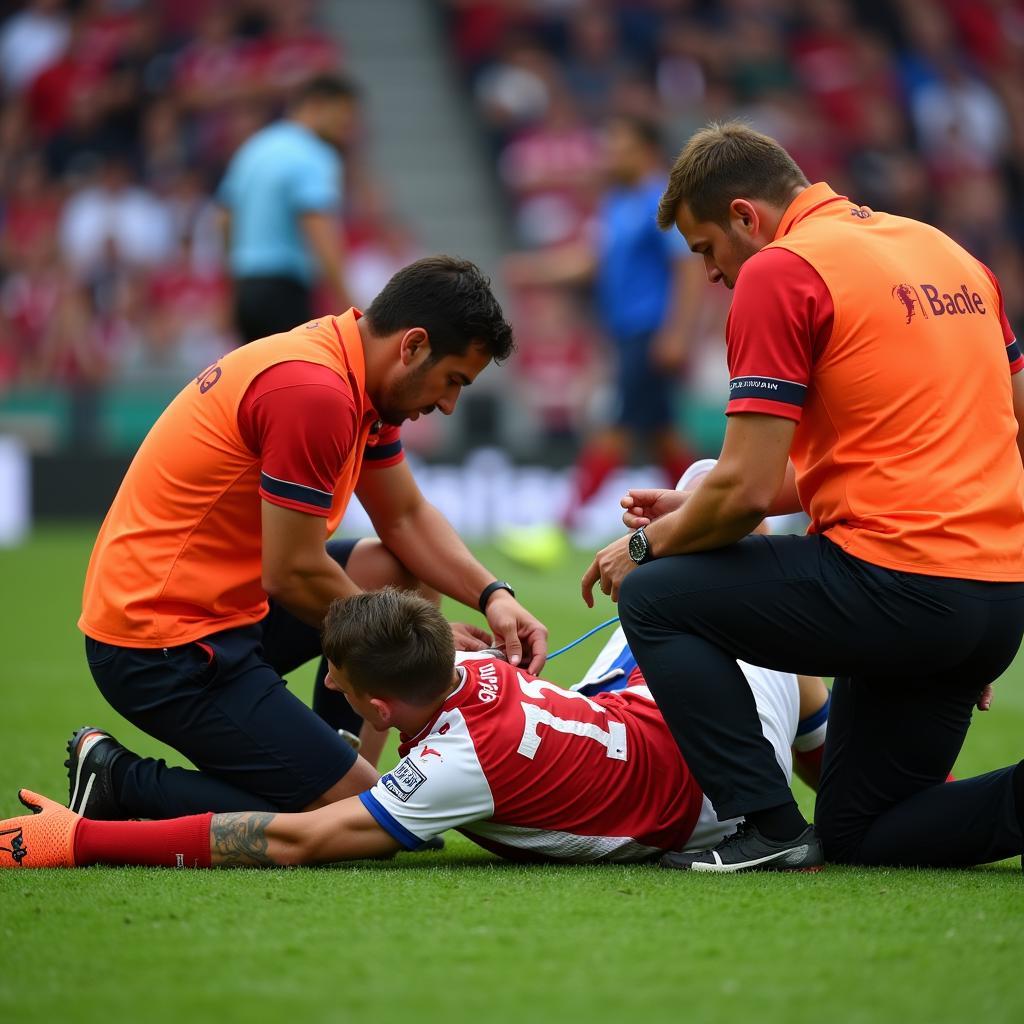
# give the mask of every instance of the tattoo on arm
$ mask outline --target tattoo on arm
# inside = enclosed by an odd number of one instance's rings
[[[234,812],[215,814],[211,823],[211,852],[215,866],[277,866],[275,861],[267,854],[268,844],[266,829],[276,815],[269,812]]]

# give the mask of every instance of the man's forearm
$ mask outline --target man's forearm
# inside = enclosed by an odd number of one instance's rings
[[[668,311],[660,332],[667,334],[676,350],[684,357],[688,355],[700,309],[700,303],[707,285],[702,259],[694,257],[685,257],[677,260],[673,268],[673,286],[670,294]]]
[[[211,867],[247,866],[268,867],[328,863],[388,855],[398,850],[398,844],[380,828],[354,796],[348,800],[303,813],[238,812],[214,814],[210,826]]]
[[[332,600],[356,595],[362,591],[324,550],[322,559],[308,569],[294,569],[282,578],[265,584],[268,594],[295,616],[308,624],[319,628]]]
[[[354,304],[345,280],[345,268],[344,249],[340,239],[340,227],[330,214],[319,212],[310,212],[301,217],[301,224],[308,243],[316,259],[322,280],[330,291],[338,313]]]
[[[275,848],[271,852],[271,838],[267,832],[277,815],[269,812],[233,812],[214,815],[211,822],[210,833],[211,866],[256,866],[260,867],[283,866],[294,861],[281,860],[282,851],[279,843],[275,842]]]
[[[750,533],[760,523],[764,512],[752,507],[741,499],[732,488],[715,482],[710,474],[682,507],[658,519],[645,528],[645,532],[655,557],[704,551],[735,543]]]
[[[333,253],[321,253],[320,258],[321,277],[327,286],[333,298],[334,307],[337,313],[347,309],[355,304],[346,282],[343,263],[339,254]]]
[[[474,557],[448,521],[433,505],[424,501],[415,511],[378,530],[380,539],[414,576],[429,586],[475,610],[481,591],[496,577]]]
[[[772,516],[793,514],[803,510],[796,486],[795,473],[795,468],[791,462],[787,462],[785,477],[782,486],[768,510],[768,515]]]

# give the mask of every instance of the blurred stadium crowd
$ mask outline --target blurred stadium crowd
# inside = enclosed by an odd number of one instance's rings
[[[0,390],[51,385],[72,389],[119,383],[181,382],[235,344],[221,238],[213,196],[232,152],[254,131],[279,114],[294,87],[310,76],[345,64],[337,43],[315,26],[315,5],[305,2],[178,0],[154,3],[131,0],[33,0],[10,8],[0,26],[0,74],[3,86],[0,137]],[[346,184],[352,212],[344,227],[354,261],[350,271],[358,298],[366,302],[392,270],[414,257],[408,237],[386,216],[380,195],[360,173],[360,153],[346,153]]]
[[[507,200],[510,248],[544,248],[585,236],[601,191],[601,125],[611,112],[633,112],[661,122],[668,156],[704,121],[738,115],[782,141],[813,180],[826,180],[861,203],[931,221],[964,244],[1000,276],[1011,319],[1024,317],[1024,0],[436,0],[453,57],[466,81]],[[230,155],[249,134],[278,114],[294,85],[312,73],[344,67],[346,54],[317,25],[318,4],[308,0],[173,0],[30,0],[0,7],[0,397],[34,389],[86,390],[156,381],[179,383],[235,343],[213,194]],[[513,304],[522,350],[515,370],[548,434],[573,437],[581,428],[604,365],[600,326],[580,290],[540,289]],[[365,303],[393,269],[418,255],[412,231],[393,214],[358,145],[345,157],[345,234],[351,292]],[[705,303],[702,334],[718,355],[727,294]],[[690,379],[699,388],[700,368],[691,364]]]
[[[669,157],[706,121],[739,116],[781,141],[813,181],[824,180],[862,204],[932,222],[992,267],[1002,282],[1011,322],[1024,316],[1024,5],[1015,0],[626,0],[617,3],[447,0],[451,37],[493,148],[498,173],[508,197],[517,244],[536,247],[559,245],[585,233],[602,186],[599,127],[610,112],[622,111],[660,120]],[[538,376],[555,420],[569,417],[568,402],[585,403],[589,388],[573,386],[574,375],[599,348],[586,318],[574,314],[564,295],[534,296],[529,312],[545,314],[516,323],[529,353],[534,332],[558,355]],[[690,385],[699,392],[701,367],[707,370],[707,397],[719,411],[725,395],[720,340],[729,297],[715,293],[700,311],[704,348],[690,353]]]

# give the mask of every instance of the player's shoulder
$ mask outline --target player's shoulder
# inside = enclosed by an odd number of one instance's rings
[[[786,247],[784,239],[765,246],[746,260],[737,278],[736,290],[738,294],[742,285],[745,290],[755,284],[761,285],[769,281],[781,286],[786,284],[794,274],[800,276],[809,275],[820,276],[807,259],[798,253]]]
[[[747,311],[756,316],[763,308],[781,305],[785,308],[811,294],[824,296],[828,294],[827,285],[816,268],[804,256],[781,245],[770,244],[747,259],[744,263],[737,277],[734,291],[733,310]]]
[[[457,652],[456,661],[463,673],[463,684],[450,699],[466,712],[487,709],[498,703],[500,699],[510,688],[517,685],[517,669],[508,663],[496,650],[486,650],[478,652]]]
[[[329,417],[320,423],[335,423],[334,417],[347,418],[355,414],[355,400],[350,383],[333,369],[324,365],[296,359],[276,363],[264,370],[251,382],[246,392],[247,404],[272,402],[275,406],[289,409],[297,416],[303,419]]]
[[[482,714],[497,710],[500,695],[507,689],[509,665],[493,651],[477,652],[456,652],[456,662],[461,678],[458,686],[446,699],[432,721],[417,735],[404,741],[399,752],[413,754],[420,746],[441,743],[448,745],[471,741]]]

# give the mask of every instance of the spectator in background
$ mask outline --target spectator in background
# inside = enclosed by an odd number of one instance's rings
[[[18,93],[31,82],[39,72],[58,60],[68,45],[70,33],[69,21],[63,0],[32,0],[24,9],[11,16],[0,29],[0,75],[7,90],[12,93]]]
[[[357,89],[349,79],[334,75],[318,75],[307,82],[297,93],[287,117],[255,133],[233,156],[217,194],[224,210],[230,271],[235,287],[236,326],[245,342],[289,329],[313,317],[312,290],[318,281],[338,311],[352,305],[345,279],[339,220],[342,192],[342,163],[338,154],[352,141],[357,119]]]
[[[517,303],[517,357],[511,368],[515,373],[517,402],[530,410],[540,429],[539,439],[546,451],[572,452],[586,419],[594,392],[599,382],[597,341],[593,327],[578,311],[576,297],[563,288],[542,287],[522,290]]]
[[[573,489],[564,524],[571,529],[576,512],[597,492],[609,474],[624,463],[637,439],[651,440],[656,458],[671,482],[676,480],[694,458],[676,430],[674,400],[692,326],[705,286],[702,262],[691,257],[682,241],[658,230],[654,216],[666,181],[658,128],[653,122],[635,116],[617,115],[607,121],[604,134],[604,160],[610,186],[599,209],[593,240],[546,251],[514,254],[505,263],[509,284],[522,287],[594,281],[603,325],[614,345],[616,364],[616,408],[613,420],[588,439],[577,462]]]
[[[598,188],[601,151],[600,140],[593,127],[581,118],[570,94],[560,85],[551,89],[542,117],[517,134],[499,155],[499,172],[513,199],[516,233],[521,243],[530,246],[558,245],[578,239],[592,211]]]
[[[162,199],[133,179],[128,158],[119,152],[106,155],[94,182],[73,195],[64,206],[59,231],[61,250],[67,265],[79,275],[91,275],[112,254],[115,260],[131,269],[158,265],[170,259],[174,252],[173,223],[169,207]]]

